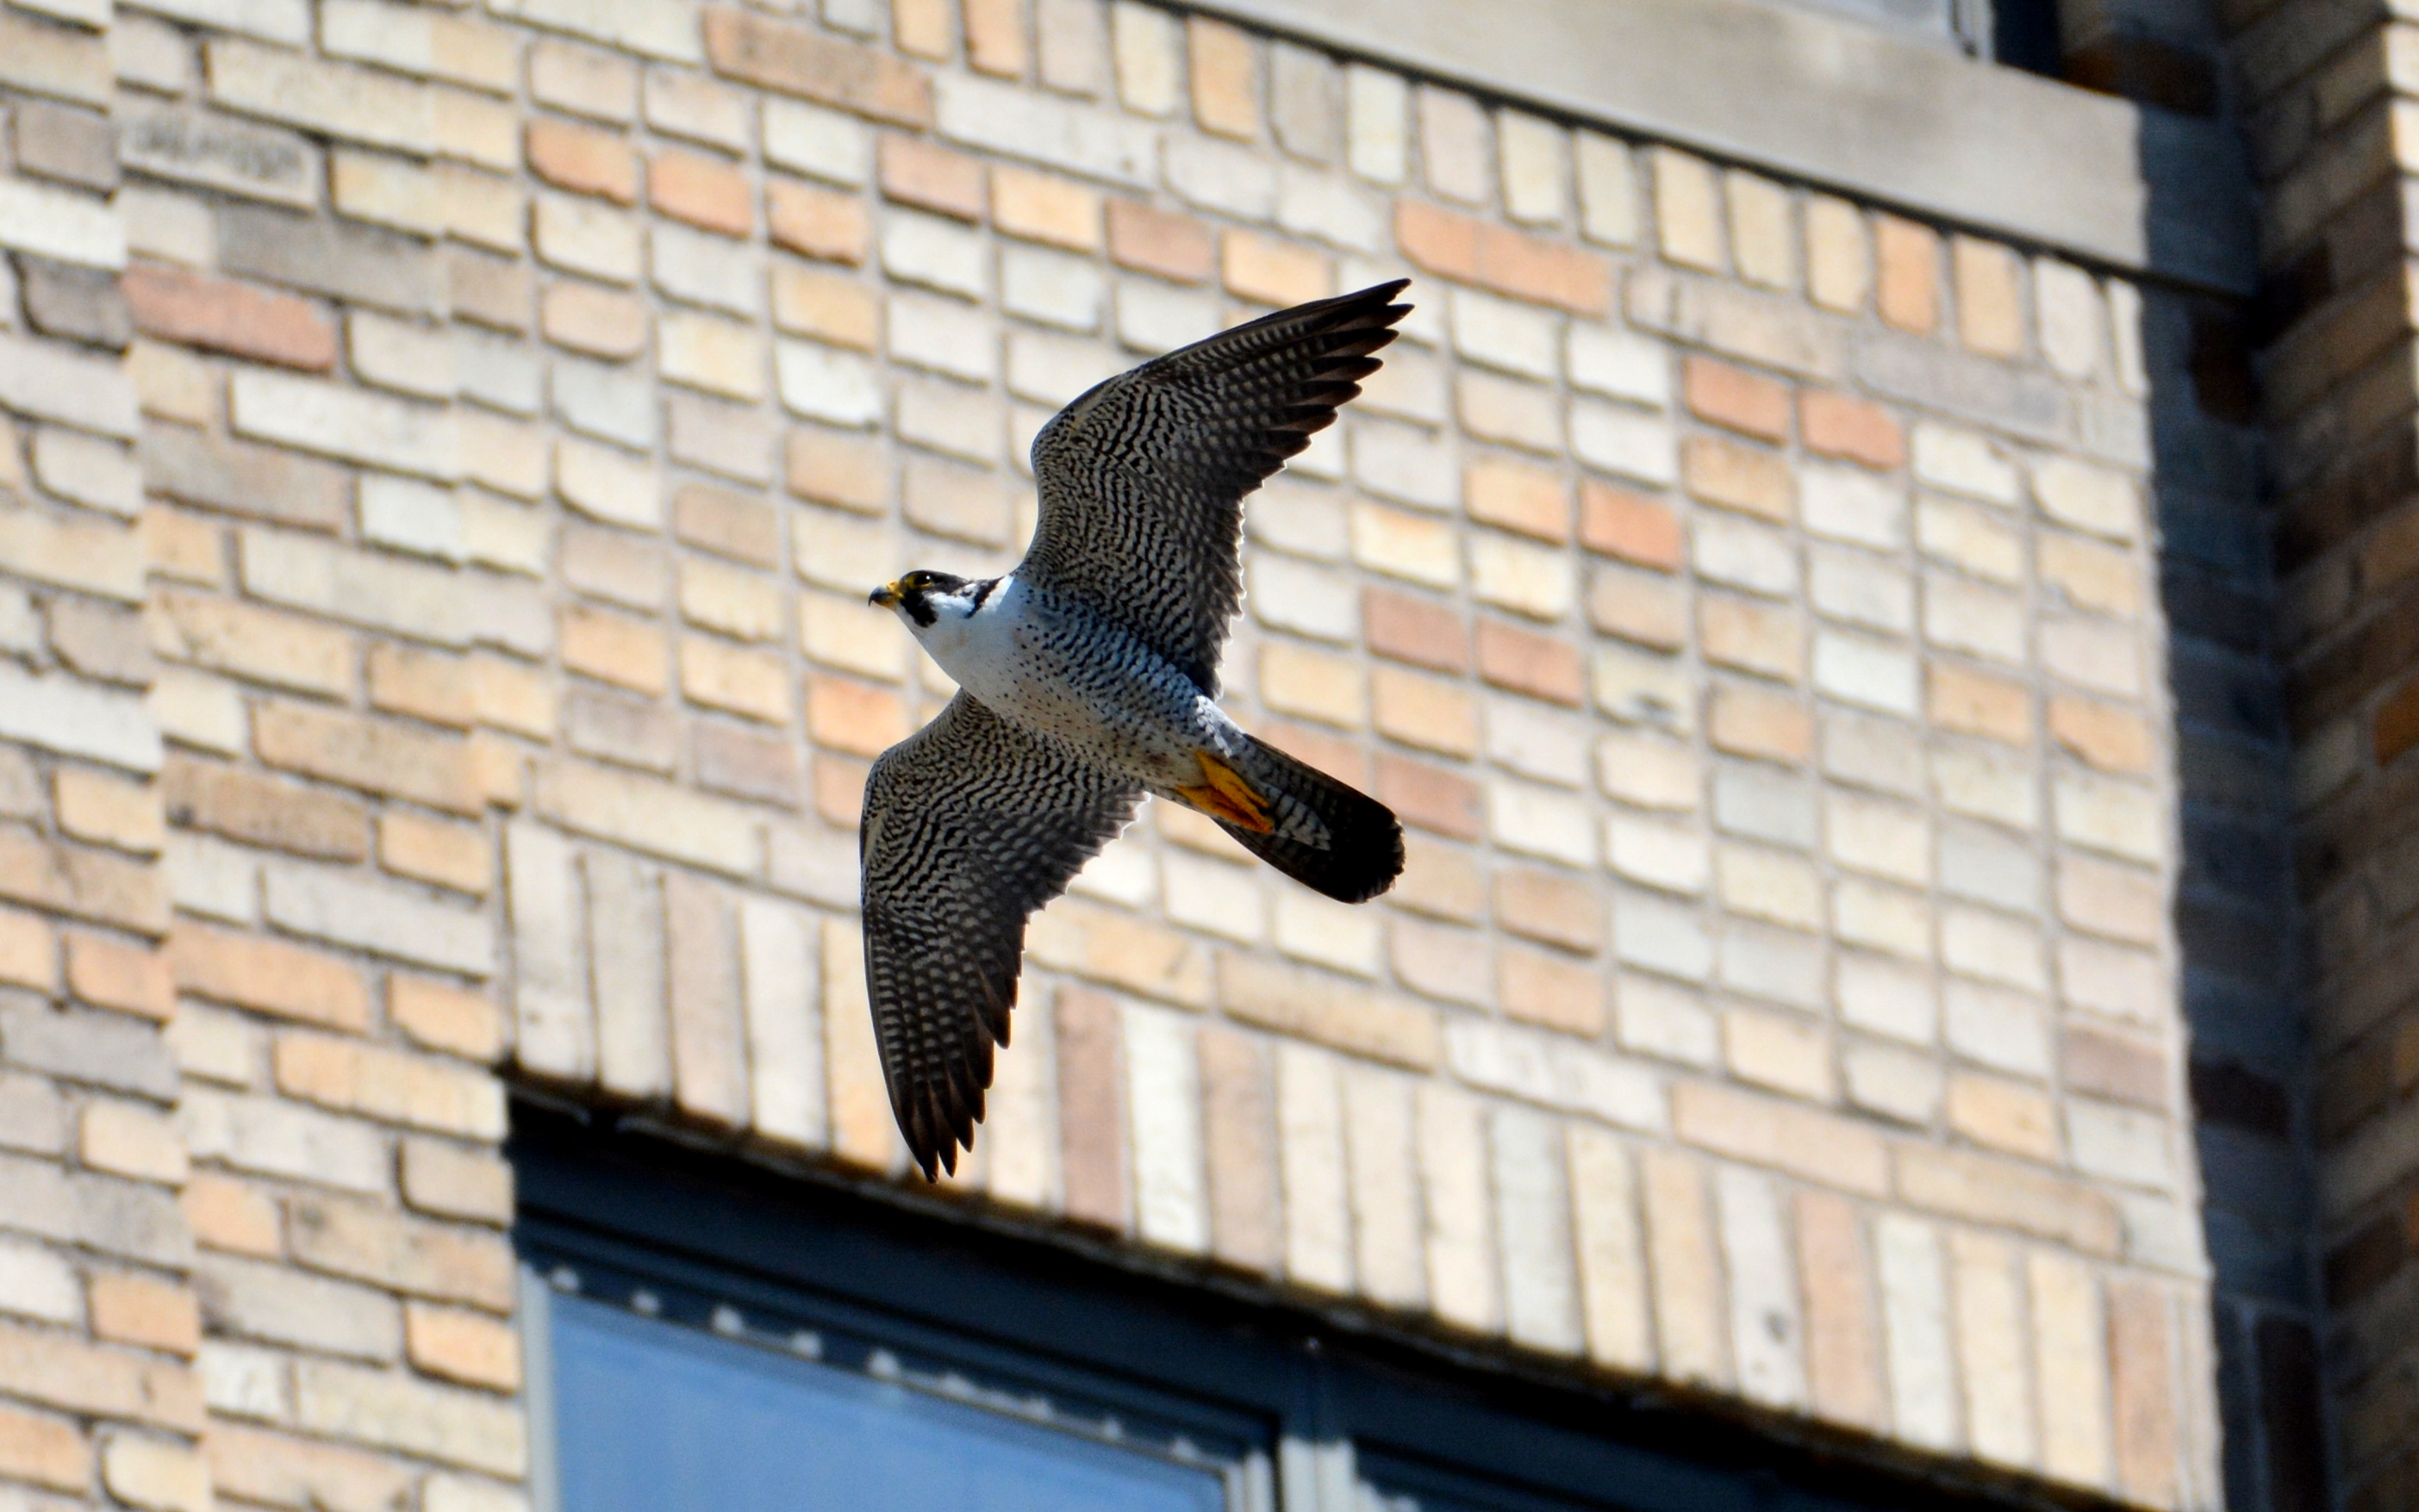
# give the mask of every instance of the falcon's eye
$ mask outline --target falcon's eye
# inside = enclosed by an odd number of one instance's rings
[[[909,573],[901,581],[901,586],[911,589],[920,589],[929,586],[931,580],[929,573],[921,571]]]

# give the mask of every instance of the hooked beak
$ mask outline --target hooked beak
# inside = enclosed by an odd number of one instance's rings
[[[902,597],[898,581],[894,580],[880,587],[870,594],[868,602],[872,605],[886,608],[896,608],[901,602]]]

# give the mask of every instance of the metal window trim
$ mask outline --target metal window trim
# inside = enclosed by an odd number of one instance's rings
[[[987,1350],[1010,1350],[1264,1421],[1275,1456],[1245,1479],[1244,1512],[1357,1512],[1355,1446],[1377,1458],[1433,1463],[1477,1482],[1502,1478],[1589,1506],[1678,1507],[1696,1512],[1850,1512],[1868,1507],[2002,1508],[2046,1505],[2041,1489],[2020,1476],[1975,1464],[1927,1461],[1902,1447],[1826,1439],[1802,1423],[1764,1422],[1739,1402],[1709,1413],[1672,1398],[1668,1384],[1645,1382],[1630,1392],[1568,1380],[1542,1362],[1495,1361],[1484,1341],[1446,1345],[1198,1275],[1180,1275],[1147,1257],[1021,1230],[983,1213],[807,1165],[775,1169],[639,1132],[588,1125],[516,1104],[511,1143],[520,1205],[515,1237],[525,1255],[578,1251],[617,1271],[648,1255],[675,1287],[702,1267],[733,1279],[735,1298],[764,1287],[900,1317],[913,1329],[955,1331]]]
[[[2187,118],[1963,55],[1840,17],[1752,0],[1180,0],[1187,8],[1627,136],[1671,143],[1935,221],[2065,252],[2087,263],[2217,292],[2246,296],[2257,281],[2253,206],[2243,148],[2225,121]]]

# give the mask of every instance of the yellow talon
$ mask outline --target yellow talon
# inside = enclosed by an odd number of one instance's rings
[[[1206,782],[1201,786],[1175,789],[1193,808],[1250,832],[1268,833],[1274,830],[1266,801],[1231,766],[1211,752],[1205,750],[1195,753]]]

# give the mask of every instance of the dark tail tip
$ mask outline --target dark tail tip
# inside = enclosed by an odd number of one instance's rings
[[[1256,740],[1254,752],[1261,760],[1252,777],[1273,785],[1281,796],[1312,809],[1329,832],[1330,845],[1318,848],[1274,833],[1256,832],[1220,822],[1222,827],[1249,851],[1296,880],[1327,896],[1347,903],[1362,903],[1388,892],[1404,866],[1405,851],[1402,826],[1389,808],[1353,787]]]

